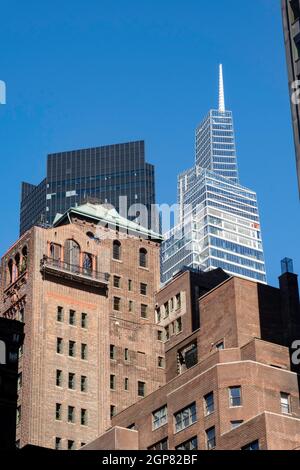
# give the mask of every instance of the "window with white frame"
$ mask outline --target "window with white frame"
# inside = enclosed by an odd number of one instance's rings
[[[242,400],[241,387],[239,386],[229,387],[229,393],[230,407],[238,407],[242,405]]]
[[[281,412],[284,414],[290,414],[291,412],[291,404],[290,395],[287,393],[282,392],[280,393],[281,405]]]
[[[187,407],[182,410],[178,412],[174,415],[175,421],[175,432],[179,432],[195,423],[197,420],[196,403],[193,403]]]
[[[204,396],[204,408],[205,416],[208,416],[214,412],[214,396],[213,392],[210,393]]]
[[[168,422],[167,409],[167,405],[164,406],[156,411],[152,414],[153,430],[155,430],[163,426]]]

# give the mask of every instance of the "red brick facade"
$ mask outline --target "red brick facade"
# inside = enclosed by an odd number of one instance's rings
[[[209,448],[238,450],[243,448],[278,449],[294,449],[300,446],[300,418],[298,374],[291,370],[290,352],[286,344],[298,335],[300,318],[298,288],[295,275],[287,274],[280,278],[281,289],[275,289],[238,278],[230,278],[200,297],[198,311],[200,328],[193,331],[191,319],[192,311],[188,294],[182,296],[184,315],[191,317],[182,319],[184,327],[181,333],[176,332],[166,342],[166,370],[168,379],[166,385],[114,417],[112,425],[123,428],[124,440],[129,428],[137,430],[139,437],[138,449],[167,448],[173,450],[179,447],[205,449]],[[156,310],[180,292],[189,293],[189,274],[184,272],[158,293]],[[90,445],[101,449],[103,442],[108,446],[107,434]],[[167,317],[158,317],[159,323],[165,329],[167,319],[174,320],[169,310]],[[270,328],[266,328],[271,308],[274,312]],[[110,444],[116,449],[116,441]],[[286,298],[290,299],[287,309]],[[292,317],[294,328],[290,327]],[[195,349],[188,349],[192,343]],[[279,325],[286,325],[281,330]]]
[[[23,319],[25,323],[25,343],[20,355],[20,370],[22,382],[18,403],[21,413],[17,428],[17,441],[20,446],[31,444],[49,448],[76,449],[93,440],[110,427],[111,414],[119,412],[142,398],[142,394],[149,394],[165,383],[165,372],[158,364],[158,357],[164,357],[163,343],[157,339],[157,328],[154,324],[154,295],[159,287],[159,241],[150,241],[134,234],[124,237],[117,229],[97,228],[97,237],[91,237],[96,230],[95,223],[88,219],[72,217],[69,222],[50,229],[35,227],[25,234],[2,258],[2,288],[1,317]],[[68,256],[79,256],[75,267],[65,263],[67,245]],[[114,259],[114,243],[119,240],[119,259]],[[140,252],[141,248],[146,258],[145,266],[140,266]]]

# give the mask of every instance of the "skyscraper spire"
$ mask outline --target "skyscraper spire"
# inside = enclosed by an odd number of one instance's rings
[[[219,69],[219,111],[221,112],[225,112],[225,100],[224,89],[223,70],[222,64],[220,64]]]

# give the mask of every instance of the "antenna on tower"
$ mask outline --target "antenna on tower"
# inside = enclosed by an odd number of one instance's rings
[[[225,112],[225,99],[224,88],[223,71],[223,67],[221,63],[219,66],[219,111],[221,112]]]

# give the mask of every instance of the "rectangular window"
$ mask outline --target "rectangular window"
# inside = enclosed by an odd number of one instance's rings
[[[124,387],[125,391],[128,391],[129,389],[129,380],[130,379],[126,378],[124,380]]]
[[[164,305],[165,313],[164,317],[167,318],[169,315],[169,304],[167,301]]]
[[[113,300],[113,309],[116,311],[120,311],[121,305],[121,299],[118,297],[114,297]]]
[[[60,437],[56,437],[55,440],[55,450],[61,450],[62,448],[62,439]]]
[[[169,326],[166,326],[165,329],[165,341],[168,341],[170,338],[170,331]]]
[[[112,360],[116,359],[116,348],[112,343],[110,346],[110,359],[114,359]]]
[[[70,310],[69,313],[69,324],[73,326],[77,325],[76,324],[76,312],[74,310]]]
[[[176,447],[176,450],[182,450],[186,451],[197,450],[198,448],[198,441],[197,436],[196,436],[191,439],[183,443]]]
[[[63,339],[61,338],[57,338],[57,343],[56,352],[59,354],[63,354]]]
[[[182,332],[182,320],[183,319],[179,318],[176,320],[175,327],[175,333],[178,334]]]
[[[253,443],[247,444],[247,445],[242,447],[241,450],[251,451],[254,450],[260,450],[259,441],[257,440],[255,441],[251,442]]]
[[[157,340],[159,341],[163,341],[163,332],[160,330],[158,330],[157,333]]]
[[[115,390],[116,386],[116,376],[112,374],[110,376],[110,388],[111,390]]]
[[[140,397],[144,397],[145,395],[145,390],[146,384],[144,382],[138,381],[138,396]]]
[[[132,291],[132,281],[130,278],[128,281],[128,291]]]
[[[159,307],[158,307],[155,312],[156,319],[156,323],[160,323],[161,319],[161,311]]]
[[[224,350],[224,342],[222,342],[224,341],[220,342],[216,345],[216,349],[219,350]]]
[[[73,373],[69,373],[68,380],[68,388],[72,390],[76,389],[75,388],[75,374]]]
[[[194,403],[179,412],[178,412],[174,415],[175,421],[175,432],[179,432],[193,424],[197,421],[196,403]]]
[[[62,404],[58,403],[56,403],[56,420],[61,420],[62,416]]]
[[[236,386],[234,387],[230,387],[229,389],[230,407],[238,407],[242,405],[241,387],[240,386]]]
[[[148,448],[148,450],[159,451],[164,450],[168,450],[168,440],[169,439],[165,438],[152,446]]]
[[[147,284],[143,283],[140,283],[140,293],[141,295],[145,295],[146,297],[147,293]]]
[[[158,366],[159,368],[163,368],[165,367],[165,363],[164,358],[159,356],[158,359]]]
[[[81,316],[81,327],[85,329],[87,328],[88,324],[88,317],[87,313],[82,313]]]
[[[113,286],[116,288],[120,288],[121,286],[121,278],[118,276],[114,276],[113,279]]]
[[[63,322],[64,318],[64,316],[63,307],[59,306],[57,308],[57,321],[59,322]]]
[[[111,360],[115,360],[116,358],[116,347],[114,345],[110,345],[110,358]]]
[[[129,300],[128,307],[129,312],[132,313],[133,311],[133,301],[131,300]]]
[[[110,414],[111,420],[116,414],[116,407],[115,405],[111,405],[110,410]]]
[[[197,342],[193,342],[193,343],[178,351],[178,357],[179,373],[183,373],[184,371],[193,367],[198,363],[198,351]]]
[[[216,446],[216,438],[215,427],[209,428],[211,429],[206,430],[206,437],[207,445],[207,449],[210,450],[214,449]]]
[[[86,409],[81,409],[81,425],[83,426],[87,426],[88,422],[87,411]]]
[[[124,357],[125,361],[129,361],[129,349],[127,348],[125,348],[124,353]]]
[[[88,348],[86,344],[81,344],[81,359],[83,360],[87,360],[88,354]]]
[[[290,395],[286,393],[282,392],[280,393],[281,405],[281,413],[286,414],[291,414],[291,404]]]
[[[68,406],[68,422],[70,423],[74,423],[75,421],[75,408],[72,406]]]
[[[62,370],[56,370],[56,386],[61,387],[62,387],[62,381],[63,375]]]
[[[243,422],[243,420],[234,420],[236,421],[231,421],[231,428],[232,430],[235,429],[240,426]]]
[[[68,450],[75,450],[75,442],[72,440],[68,440],[68,446],[67,444]]]
[[[181,308],[181,295],[180,293],[176,295],[176,308],[177,310]]]
[[[73,341],[69,341],[69,356],[71,357],[75,357],[76,353],[76,343]]]
[[[141,318],[142,318],[146,319],[148,314],[148,306],[144,304],[142,304],[141,307]]]
[[[87,377],[85,376],[81,376],[81,392],[87,392],[88,385],[87,382]]]
[[[214,412],[214,396],[213,391],[205,396],[204,397],[204,408],[205,416],[208,416]]]
[[[167,405],[164,406],[156,411],[152,414],[152,429],[155,430],[163,426],[168,423]]]

